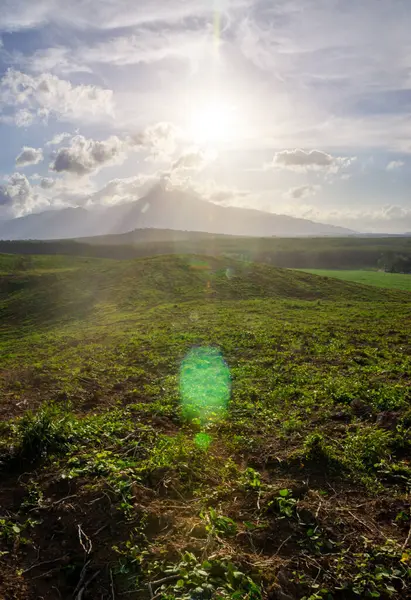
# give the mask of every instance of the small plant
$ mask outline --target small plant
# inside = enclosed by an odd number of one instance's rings
[[[284,517],[291,518],[295,516],[296,510],[296,499],[293,498],[290,490],[286,489],[281,489],[278,496],[274,501],[278,509],[281,516]],[[273,503],[270,501],[269,505]]]
[[[10,519],[2,518],[0,520],[0,540],[4,540],[6,543],[14,545],[17,543],[26,544],[30,542],[21,535],[23,531],[30,527],[32,528],[41,522],[33,519],[28,519],[23,523],[19,523]]]
[[[261,482],[260,473],[251,467],[250,467],[246,469],[241,478],[241,485],[246,489],[259,491],[261,488]]]
[[[384,546],[378,546],[364,538],[365,546],[363,552],[355,553],[350,557],[345,550],[336,561],[336,577],[343,583],[335,589],[347,594],[353,593],[360,598],[384,598],[395,597],[398,589],[409,589],[411,571],[407,565],[408,559],[404,559],[404,555],[392,540],[387,540]]]
[[[323,435],[318,433],[308,435],[304,443],[304,451],[306,459],[311,461],[322,462],[329,462],[331,455],[329,445],[328,447],[326,443]]]
[[[27,491],[27,495],[21,504],[21,508],[28,510],[29,509],[35,508],[40,506],[43,500],[43,493],[38,484],[34,482],[28,485]]]
[[[262,595],[260,587],[247,575],[228,559],[212,559],[199,562],[192,553],[186,552],[179,563],[166,568],[166,573],[176,576],[176,582],[172,584],[164,584],[157,593],[159,598],[171,600],[210,600],[214,598],[232,600],[261,600]]]
[[[73,439],[73,423],[70,415],[62,412],[59,408],[53,405],[46,405],[40,409],[37,413],[27,412],[20,421],[18,427],[18,434],[20,439],[19,448],[19,454],[26,459],[33,461],[53,452],[63,452],[68,449]]]
[[[354,471],[358,470],[361,471],[374,469],[381,460],[387,459],[389,455],[391,436],[390,432],[369,427],[371,428],[363,428],[357,433],[347,436],[344,449],[345,461],[348,466]]]
[[[224,537],[236,535],[237,531],[237,526],[235,522],[230,518],[219,514],[211,507],[206,511],[200,514],[201,518],[206,522],[206,531],[211,535],[215,535]]]

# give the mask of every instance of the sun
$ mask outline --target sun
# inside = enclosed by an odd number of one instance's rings
[[[233,140],[236,132],[236,112],[235,107],[221,100],[213,100],[192,112],[189,122],[188,131],[190,137],[194,143],[199,144],[219,145]]]

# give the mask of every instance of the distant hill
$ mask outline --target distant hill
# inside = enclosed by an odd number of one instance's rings
[[[166,229],[257,237],[266,236],[294,237],[305,236],[337,236],[353,234],[351,230],[288,216],[269,213],[253,209],[221,206],[204,200],[192,193],[176,191],[167,191],[159,184],[141,199],[128,203],[109,207],[83,208],[69,208],[28,215],[16,219],[0,222],[0,239],[63,239],[112,234],[119,234],[142,228]]]

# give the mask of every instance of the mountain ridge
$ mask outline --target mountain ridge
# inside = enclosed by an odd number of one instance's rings
[[[203,199],[192,193],[173,190],[167,191],[157,184],[142,198],[127,203],[105,207],[70,207],[59,210],[50,210],[0,222],[0,239],[10,240],[27,239],[65,239],[127,233],[136,229],[165,229],[241,236],[262,237],[278,236],[282,237],[354,235],[354,231],[344,228],[280,214],[270,213],[251,208],[232,207],[222,206]]]

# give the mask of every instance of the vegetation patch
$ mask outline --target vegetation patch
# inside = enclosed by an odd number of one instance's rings
[[[411,353],[409,323],[410,294],[220,258],[171,256],[134,261],[35,256],[16,263],[4,256],[0,294],[1,337],[0,420],[0,596],[14,600],[99,598],[277,600],[409,599],[410,595],[410,391]]]

